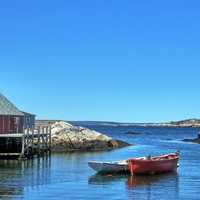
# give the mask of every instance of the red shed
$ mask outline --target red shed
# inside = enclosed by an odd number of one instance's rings
[[[20,133],[22,133],[24,132],[24,127],[28,127],[32,128],[34,124],[32,122],[30,125],[26,123],[29,121],[25,118],[32,116],[34,119],[35,117],[35,115],[33,115],[22,112],[13,104],[3,95],[0,92],[0,134]]]

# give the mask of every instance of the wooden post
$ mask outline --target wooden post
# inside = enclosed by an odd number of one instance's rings
[[[19,158],[20,159],[22,159],[24,157],[25,143],[25,133],[24,133],[21,139],[22,145],[21,154]]]
[[[42,141],[42,153],[44,153],[45,149],[45,138],[44,140],[45,134],[45,127],[42,127],[42,135],[41,133]]]
[[[30,152],[29,151],[30,138],[30,134],[28,133],[30,133],[30,129],[28,126],[27,131],[27,133],[25,137],[26,137],[26,148],[27,156],[29,157]]]
[[[38,141],[37,148],[38,146],[37,152],[38,150],[38,155],[40,155],[40,135],[41,127],[39,125],[38,129],[38,133],[37,137],[38,135],[37,141],[38,139],[37,143]]]
[[[33,158],[34,152],[34,126],[32,126],[31,133],[31,152]]]
[[[49,131],[49,151],[51,151],[51,126],[50,124]]]
[[[49,129],[48,131],[48,126],[46,126],[46,130],[45,139],[45,143],[46,153],[48,150],[48,133]]]

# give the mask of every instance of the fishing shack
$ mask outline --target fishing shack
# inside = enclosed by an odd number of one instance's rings
[[[50,131],[49,127],[44,128],[40,128],[36,130],[35,123],[35,115],[30,113],[21,111],[2,94],[0,92],[0,157],[4,157],[15,156],[19,157],[32,156],[37,149],[41,150],[40,146],[44,147],[41,149],[45,150],[49,149],[50,137],[49,131]]]

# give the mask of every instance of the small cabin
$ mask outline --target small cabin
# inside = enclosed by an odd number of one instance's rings
[[[0,159],[11,158],[20,158],[18,159],[27,158],[33,158],[34,155],[38,155],[50,152],[51,148],[51,126],[41,127],[37,127],[37,131],[35,128],[35,115],[27,112],[21,111],[2,94],[0,92]]]
[[[35,124],[35,116],[36,115],[21,111],[12,103],[2,94],[0,92],[0,134],[24,133],[24,129],[27,128],[34,128]]]

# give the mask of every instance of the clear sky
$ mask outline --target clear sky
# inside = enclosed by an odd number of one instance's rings
[[[0,91],[4,94],[20,108],[28,112],[33,112],[40,118],[75,120],[102,120],[128,122],[152,122],[176,120],[187,118],[200,118],[200,0],[170,0],[166,1],[156,0],[77,0],[70,1],[66,0],[9,0],[1,2],[0,11]]]

